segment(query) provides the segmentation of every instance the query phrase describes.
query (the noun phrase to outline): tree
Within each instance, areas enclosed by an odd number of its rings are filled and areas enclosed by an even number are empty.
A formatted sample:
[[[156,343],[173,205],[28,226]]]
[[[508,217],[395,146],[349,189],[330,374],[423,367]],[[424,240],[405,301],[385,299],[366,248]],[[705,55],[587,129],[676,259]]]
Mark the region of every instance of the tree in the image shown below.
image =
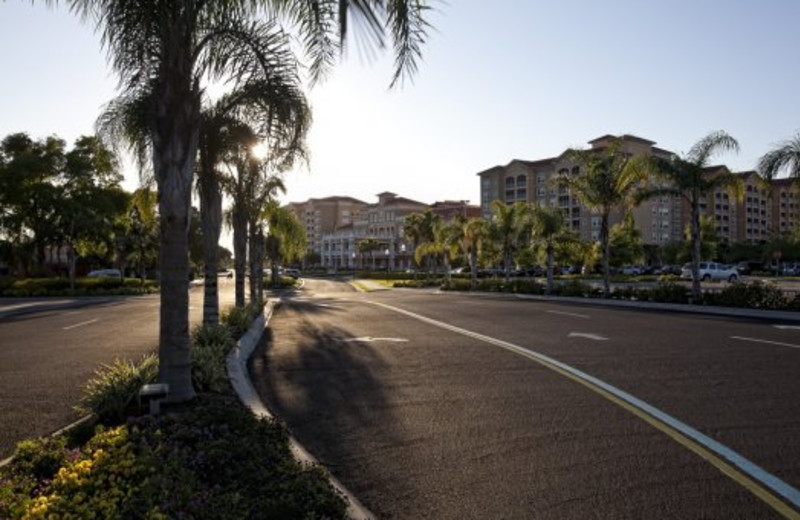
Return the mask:
[[[423,212],[413,213],[404,217],[403,232],[406,239],[412,242],[415,253],[415,261],[418,267],[421,265],[420,260],[428,255],[424,255],[417,260],[416,251],[420,244],[434,241],[434,227],[437,221],[442,219],[439,215],[434,214],[432,210],[428,209]]]
[[[552,293],[553,285],[554,284],[553,275],[554,253],[557,240],[564,227],[564,221],[562,212],[557,208],[551,208],[538,206],[533,208],[532,213],[532,237],[533,241],[544,245],[546,252],[546,260],[547,294]]]
[[[488,239],[490,235],[489,230],[489,222],[482,218],[474,217],[468,219],[459,215],[455,220],[457,227],[454,239],[456,240],[467,260],[470,270],[470,286],[471,290],[475,289],[477,285],[478,257],[483,245],[484,241]]]
[[[450,261],[456,257],[458,250],[457,238],[459,229],[457,223],[444,221],[438,214],[433,225],[433,236],[431,240],[420,244],[415,250],[415,259],[418,264],[423,258],[428,257],[433,259],[434,265],[438,265],[440,259],[446,279],[450,281]]]
[[[371,264],[371,269],[374,270],[375,268],[375,261],[374,252],[381,249],[381,243],[376,239],[370,238],[360,240],[357,244],[357,250],[361,256],[362,262],[361,261],[363,269],[363,255],[370,252],[372,261]]]
[[[765,179],[772,180],[778,176],[780,172],[786,170],[793,179],[800,179],[800,133],[792,138],[781,143],[774,149],[768,152],[763,156],[759,160],[757,168],[759,172]]]
[[[530,209],[525,203],[519,202],[512,205],[508,205],[496,199],[490,206],[492,214],[490,225],[490,235],[498,247],[503,263],[505,278],[509,279],[512,265],[514,261],[514,256],[523,244],[530,226]]]
[[[277,285],[278,267],[282,264],[287,264],[300,259],[307,248],[307,240],[305,228],[292,210],[286,207],[282,207],[275,201],[271,201],[264,213],[268,226],[268,234],[266,242],[266,252],[271,264],[272,285]]]
[[[611,254],[610,263],[616,266],[621,266],[627,264],[641,264],[644,257],[644,248],[642,242],[641,232],[635,226],[633,220],[629,214],[622,223],[612,226],[610,233],[610,250]]]
[[[377,0],[373,2],[337,1],[336,5],[298,0],[271,0],[247,2],[224,1],[206,2],[159,0],[152,2],[131,2],[119,0],[66,0],[72,9],[97,27],[124,92],[132,98],[146,98],[146,118],[150,136],[153,170],[159,191],[161,296],[159,338],[159,381],[170,384],[168,402],[190,401],[195,395],[191,382],[191,357],[188,314],[188,232],[190,200],[201,127],[200,112],[203,80],[228,81],[234,88],[246,83],[260,71],[266,71],[276,65],[275,55],[290,53],[287,37],[273,21],[263,22],[258,19],[266,7],[267,13],[287,16],[293,21],[310,56],[312,77],[319,78],[334,61],[347,31],[349,15],[354,12],[368,30],[369,42],[383,44],[384,22],[395,43],[396,67],[393,83],[414,69],[426,34],[425,5],[419,2]]]
[[[735,199],[741,199],[742,194],[741,181],[736,175],[723,167],[712,170],[707,169],[711,158],[721,151],[738,151],[739,147],[738,142],[723,130],[711,133],[696,143],[685,157],[673,156],[666,158],[650,157],[648,171],[665,183],[661,186],[651,187],[638,194],[639,200],[666,195],[680,196],[690,204],[690,244],[692,271],[692,294],[695,301],[699,301],[702,296],[699,274],[699,264],[701,257],[701,230],[700,207],[702,199],[718,189],[727,188]]]
[[[601,219],[599,239],[601,246],[601,256],[603,269],[604,297],[610,297],[610,272],[609,267],[610,247],[609,234],[610,228],[609,223],[612,212],[619,210],[626,211],[634,205],[634,194],[645,178],[646,170],[640,166],[639,160],[632,160],[631,156],[623,151],[621,139],[616,139],[603,149],[577,150],[572,149],[565,152],[565,159],[580,165],[580,170],[576,173],[560,173],[556,179],[559,184],[568,188],[589,209],[598,213]]]

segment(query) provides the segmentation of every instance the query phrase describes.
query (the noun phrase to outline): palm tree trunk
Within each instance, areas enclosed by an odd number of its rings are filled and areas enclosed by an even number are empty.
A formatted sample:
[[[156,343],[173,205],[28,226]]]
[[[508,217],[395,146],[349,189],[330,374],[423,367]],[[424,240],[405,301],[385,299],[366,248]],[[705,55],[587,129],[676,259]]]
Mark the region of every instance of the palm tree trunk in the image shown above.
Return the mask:
[[[547,295],[552,294],[553,290],[554,282],[553,270],[554,258],[554,245],[550,242],[548,242],[546,248],[546,253],[547,257],[546,262],[547,263],[546,268],[547,287],[546,289]]]
[[[219,248],[218,244],[222,225],[222,197],[219,183],[211,169],[204,167],[202,173],[200,192],[200,206],[204,262],[204,274],[203,325],[215,325],[219,324],[218,258]]]
[[[693,197],[691,204],[691,220],[690,229],[692,280],[692,298],[694,303],[699,303],[702,298],[702,291],[700,279],[699,265],[701,253],[700,218],[699,205],[699,197]]]
[[[603,298],[610,298],[610,273],[609,264],[610,252],[609,229],[609,217],[608,213],[603,213],[601,217],[601,222],[600,237],[602,252],[603,278],[604,292]]]
[[[260,267],[257,263],[257,248],[256,227],[254,222],[250,221],[248,224],[248,238],[249,260],[250,273],[249,284],[249,299],[251,304],[255,305],[258,297],[257,293],[257,289]]]
[[[235,203],[233,210],[233,236],[234,258],[235,282],[235,306],[238,308],[244,308],[245,304],[245,279],[247,247],[247,221],[245,212],[241,204]]]
[[[470,289],[475,290],[477,283],[477,248],[473,248],[470,252],[469,257],[469,261],[471,274],[470,281]]]
[[[192,76],[192,59],[179,31],[175,32],[165,50],[165,60],[159,81],[155,88],[155,116],[152,135],[154,173],[158,184],[160,229],[159,252],[160,286],[159,381],[169,385],[168,402],[186,402],[196,396],[191,379],[191,349],[189,333],[189,271],[188,238],[191,196],[200,127],[200,101],[199,90]]]

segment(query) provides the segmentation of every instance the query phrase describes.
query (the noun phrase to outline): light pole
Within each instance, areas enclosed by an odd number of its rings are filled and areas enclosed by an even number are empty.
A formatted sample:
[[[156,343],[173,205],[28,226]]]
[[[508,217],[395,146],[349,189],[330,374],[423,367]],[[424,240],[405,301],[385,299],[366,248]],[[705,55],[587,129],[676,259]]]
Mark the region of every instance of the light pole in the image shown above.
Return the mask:
[[[390,266],[389,263],[389,256],[390,252],[389,248],[385,248],[384,252],[386,259],[386,268],[388,274]]]

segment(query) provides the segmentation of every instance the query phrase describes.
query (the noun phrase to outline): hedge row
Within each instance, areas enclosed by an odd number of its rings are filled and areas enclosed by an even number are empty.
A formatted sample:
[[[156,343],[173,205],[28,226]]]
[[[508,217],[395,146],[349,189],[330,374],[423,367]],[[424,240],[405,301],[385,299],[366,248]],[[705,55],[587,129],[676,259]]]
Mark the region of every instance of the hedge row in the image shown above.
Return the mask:
[[[142,280],[135,278],[127,278],[123,280],[116,278],[80,278],[75,280],[75,290],[71,292],[68,278],[27,278],[25,279],[0,279],[0,296],[9,297],[77,296],[112,295],[128,295],[149,294],[158,291],[158,283],[152,280]]]
[[[736,283],[728,285],[719,291],[708,291],[703,294],[702,304],[709,305],[776,310],[800,310],[800,294],[792,296],[783,293],[777,286],[756,281],[749,283]],[[674,283],[660,283],[652,287],[622,287],[613,289],[610,298],[616,299],[668,303],[678,303],[687,304],[691,301],[689,287]],[[546,293],[546,285],[535,281],[523,279],[512,279],[507,282],[501,279],[478,279],[475,291],[497,292],[542,295]],[[599,298],[603,296],[603,290],[577,280],[572,280],[565,283],[554,285],[552,295],[561,296]],[[442,290],[461,291],[470,291],[470,280],[453,279],[450,283],[446,283],[441,286]]]

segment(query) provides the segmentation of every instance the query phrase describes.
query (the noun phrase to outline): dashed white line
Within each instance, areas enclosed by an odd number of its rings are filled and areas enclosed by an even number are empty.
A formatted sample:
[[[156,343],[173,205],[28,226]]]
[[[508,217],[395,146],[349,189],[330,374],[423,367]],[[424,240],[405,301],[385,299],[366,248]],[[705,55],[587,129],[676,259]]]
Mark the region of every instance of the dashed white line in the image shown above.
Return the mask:
[[[568,333],[568,337],[579,337],[593,340],[598,341],[606,341],[609,339],[607,338],[596,334],[575,332]]]
[[[785,330],[787,329],[790,330],[800,330],[800,326],[792,325],[773,325],[774,328]]]
[[[93,323],[99,321],[99,317],[94,319],[90,320],[76,324],[64,327],[63,326],[63,330],[68,330]]]
[[[787,347],[791,348],[800,349],[800,345],[793,344],[760,339],[758,338],[752,338],[737,336],[731,336],[731,339],[754,342]]]
[[[590,319],[590,317],[591,316],[582,314],[566,312],[561,311],[547,310],[546,312],[548,313],[567,316],[576,317],[586,319]]]

